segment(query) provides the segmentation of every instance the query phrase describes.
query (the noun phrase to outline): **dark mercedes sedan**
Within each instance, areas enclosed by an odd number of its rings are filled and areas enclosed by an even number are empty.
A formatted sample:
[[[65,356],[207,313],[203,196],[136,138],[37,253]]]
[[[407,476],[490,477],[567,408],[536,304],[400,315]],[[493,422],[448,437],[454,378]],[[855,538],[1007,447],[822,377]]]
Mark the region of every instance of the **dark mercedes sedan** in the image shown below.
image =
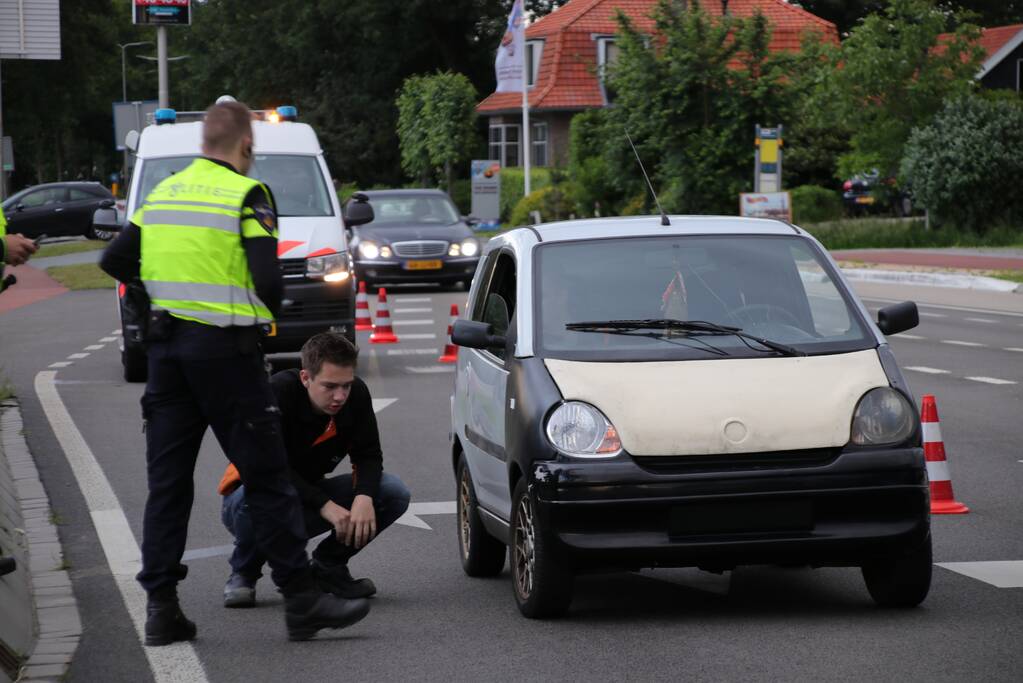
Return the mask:
[[[481,245],[470,227],[472,219],[461,216],[449,196],[441,190],[380,190],[361,193],[374,209],[374,221],[353,229],[351,244],[357,278],[369,285],[392,283],[410,283],[469,284],[477,267]]]
[[[113,195],[103,186],[96,182],[61,182],[33,186],[20,191],[4,201],[2,207],[8,222],[8,232],[22,234],[30,238],[37,238],[44,234],[51,237],[81,235],[96,239],[110,239],[113,233],[96,229],[93,224],[93,215],[97,209],[114,207],[115,201]]]

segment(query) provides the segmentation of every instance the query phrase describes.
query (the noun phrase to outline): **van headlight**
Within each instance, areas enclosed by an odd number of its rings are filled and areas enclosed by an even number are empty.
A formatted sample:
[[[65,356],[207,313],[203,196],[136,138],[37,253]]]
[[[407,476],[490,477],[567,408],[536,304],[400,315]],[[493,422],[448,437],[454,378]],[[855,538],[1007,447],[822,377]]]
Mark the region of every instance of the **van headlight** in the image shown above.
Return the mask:
[[[613,458],[621,452],[622,446],[616,429],[598,409],[586,403],[570,401],[558,406],[547,420],[546,435],[551,444],[559,451],[568,456],[584,458]]]
[[[349,278],[348,261],[348,255],[343,252],[308,258],[306,264],[306,276],[311,279],[321,279],[331,283],[343,282]]]
[[[914,411],[908,400],[899,392],[889,387],[871,389],[861,398],[854,411],[851,428],[851,443],[862,446],[875,446],[899,443],[904,441],[912,435],[916,427],[916,419]]]

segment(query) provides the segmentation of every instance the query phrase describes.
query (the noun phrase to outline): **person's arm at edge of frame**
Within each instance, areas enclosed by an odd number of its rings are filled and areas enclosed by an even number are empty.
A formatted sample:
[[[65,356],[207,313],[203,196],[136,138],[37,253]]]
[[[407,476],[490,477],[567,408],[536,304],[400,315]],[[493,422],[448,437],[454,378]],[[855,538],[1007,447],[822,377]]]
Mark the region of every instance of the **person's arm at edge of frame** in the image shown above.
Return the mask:
[[[126,226],[111,243],[107,246],[102,255],[99,265],[102,270],[118,281],[124,283],[132,282],[140,276],[141,242],[141,231],[138,225],[133,221]]]
[[[277,221],[272,192],[269,197],[262,187],[257,186],[248,194],[243,205],[242,222],[242,241],[256,294],[276,318],[280,312],[283,295],[283,281],[277,253]]]

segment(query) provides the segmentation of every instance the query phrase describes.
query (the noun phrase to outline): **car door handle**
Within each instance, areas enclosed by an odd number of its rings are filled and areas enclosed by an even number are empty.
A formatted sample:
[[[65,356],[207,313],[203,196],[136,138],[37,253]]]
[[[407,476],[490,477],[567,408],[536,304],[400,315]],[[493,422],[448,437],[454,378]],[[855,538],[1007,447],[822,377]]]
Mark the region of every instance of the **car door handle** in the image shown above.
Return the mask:
[[[63,208],[57,207],[59,208],[55,208],[54,211],[56,213],[62,212],[63,210]]]

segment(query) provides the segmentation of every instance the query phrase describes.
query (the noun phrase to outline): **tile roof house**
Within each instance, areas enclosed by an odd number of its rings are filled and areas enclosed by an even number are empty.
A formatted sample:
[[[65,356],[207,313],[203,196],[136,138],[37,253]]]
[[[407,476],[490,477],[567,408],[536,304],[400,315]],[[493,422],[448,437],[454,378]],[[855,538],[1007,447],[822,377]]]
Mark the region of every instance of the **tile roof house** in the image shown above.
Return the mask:
[[[618,29],[616,18],[618,10],[630,17],[638,30],[652,34],[656,27],[651,17],[658,0],[572,0],[527,27],[526,73],[529,80],[529,91],[532,163],[538,167],[566,162],[571,117],[583,110],[608,106],[607,96],[599,72],[616,58],[615,35]],[[799,51],[803,34],[808,30],[819,32],[823,40],[838,41],[838,33],[834,24],[782,0],[703,0],[702,7],[711,15],[721,16],[725,5],[729,14],[747,18],[758,10],[769,19],[773,31],[770,47],[771,51]],[[507,166],[521,166],[521,93],[492,93],[477,106],[478,113],[489,120],[489,156]]]
[[[993,89],[1010,89],[1018,93],[1023,91],[1023,23],[1007,26],[983,28],[979,42],[984,52],[984,60],[976,77],[983,87]],[[950,39],[951,34],[943,34],[939,38],[939,43]]]

